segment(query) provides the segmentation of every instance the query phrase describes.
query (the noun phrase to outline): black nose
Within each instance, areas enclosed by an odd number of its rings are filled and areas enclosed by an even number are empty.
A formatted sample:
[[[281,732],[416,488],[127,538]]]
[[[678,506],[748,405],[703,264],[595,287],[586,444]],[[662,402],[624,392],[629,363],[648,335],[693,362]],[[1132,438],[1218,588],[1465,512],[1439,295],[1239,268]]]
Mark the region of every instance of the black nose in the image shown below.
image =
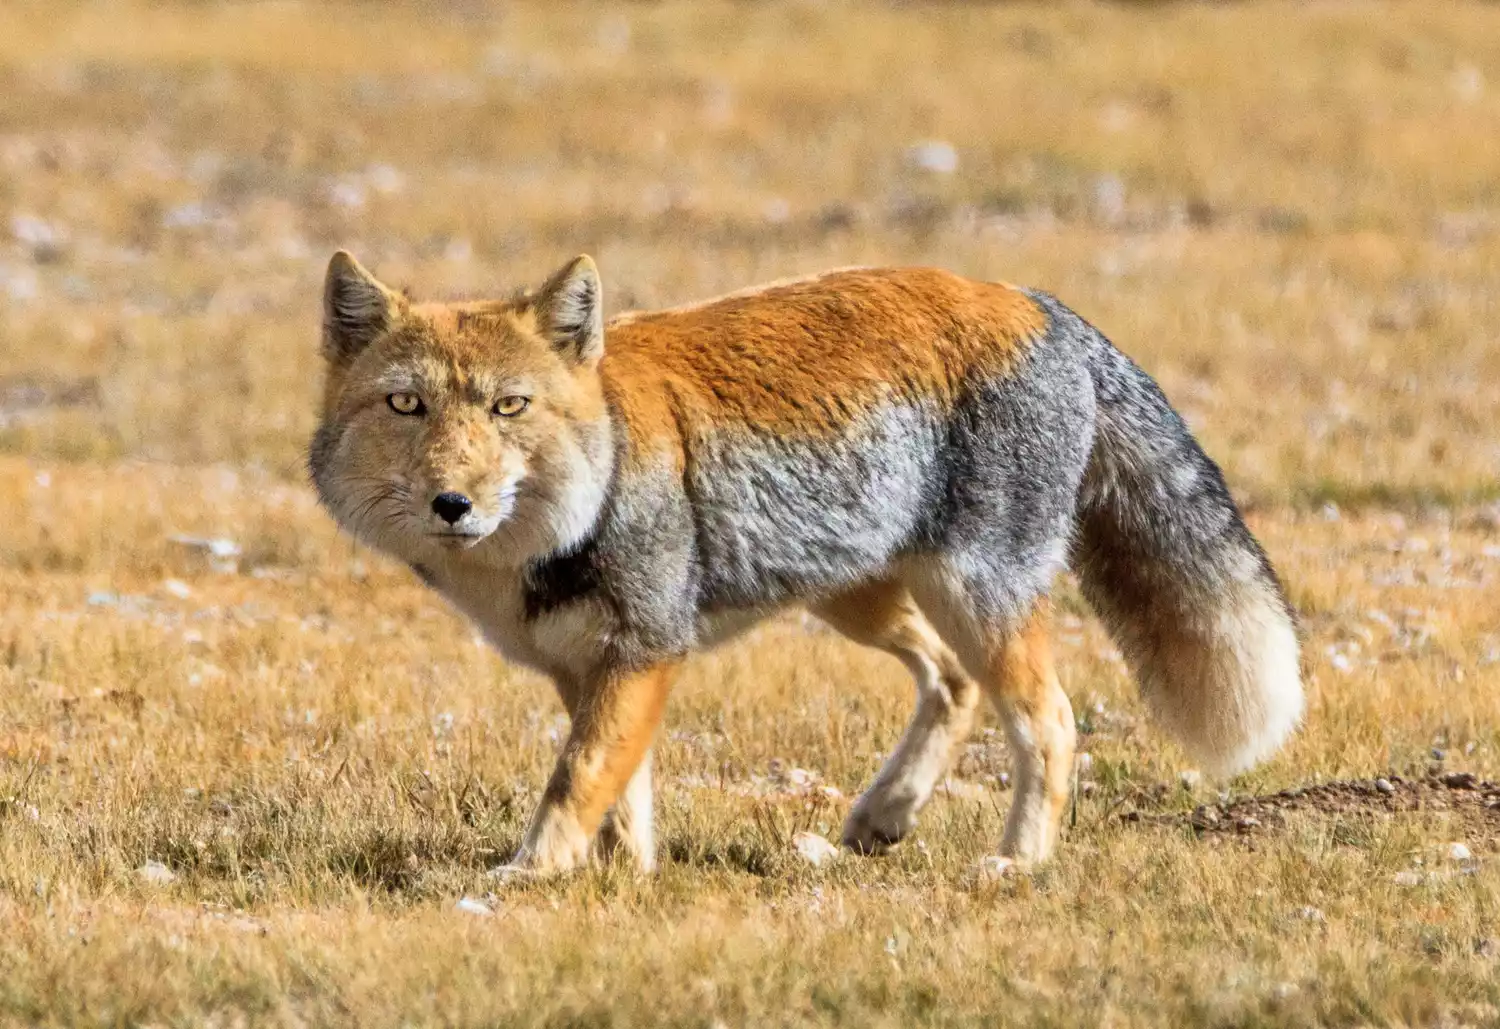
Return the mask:
[[[473,505],[469,498],[456,492],[444,492],[435,497],[432,503],[432,508],[435,513],[450,525],[454,524],[470,511]]]

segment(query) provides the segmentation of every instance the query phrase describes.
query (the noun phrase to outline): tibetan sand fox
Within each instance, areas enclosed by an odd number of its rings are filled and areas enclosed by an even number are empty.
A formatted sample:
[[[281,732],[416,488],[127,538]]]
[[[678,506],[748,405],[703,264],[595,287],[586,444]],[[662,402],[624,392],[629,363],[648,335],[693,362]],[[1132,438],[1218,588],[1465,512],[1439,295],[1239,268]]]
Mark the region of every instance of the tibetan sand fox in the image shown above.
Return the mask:
[[[900,658],[917,682],[917,706],[908,730],[847,819],[842,842],[858,852],[877,852],[909,833],[969,727],[981,691],[998,707],[1014,757],[1014,797],[993,870],[1038,864],[1053,850],[1072,780],[1076,725],[1048,646],[1045,600],[1057,571],[1070,565],[1137,676],[1149,706],[1206,769],[1230,774],[1271,755],[1299,722],[1303,704],[1294,620],[1276,575],[1237,512],[1221,476],[1148,375],[1054,297],[928,269],[844,269],[669,310],[604,317],[596,264],[580,256],[536,290],[505,301],[426,305],[389,290],[345,252],[335,254],[326,273],[323,336],[327,386],[309,465],[322,502],[346,531],[402,561],[476,623],[503,656],[551,676],[571,717],[571,731],[510,869],[557,873],[622,848],[641,869],[653,868],[651,746],[682,659],[790,605],[804,605],[844,635]]]

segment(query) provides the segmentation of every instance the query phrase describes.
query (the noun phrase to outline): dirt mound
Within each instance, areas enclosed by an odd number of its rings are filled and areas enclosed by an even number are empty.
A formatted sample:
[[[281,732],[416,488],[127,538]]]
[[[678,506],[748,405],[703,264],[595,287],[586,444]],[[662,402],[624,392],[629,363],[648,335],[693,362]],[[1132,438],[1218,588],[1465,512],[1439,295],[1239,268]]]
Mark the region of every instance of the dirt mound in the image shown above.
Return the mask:
[[[1381,778],[1331,781],[1286,789],[1277,793],[1229,799],[1221,803],[1201,805],[1190,812],[1154,812],[1138,810],[1125,811],[1118,817],[1124,822],[1169,825],[1188,825],[1201,834],[1249,835],[1285,826],[1289,812],[1306,812],[1328,815],[1394,813],[1422,811],[1456,811],[1477,816],[1500,830],[1500,783],[1480,779],[1471,773],[1451,772],[1414,780],[1395,775]]]

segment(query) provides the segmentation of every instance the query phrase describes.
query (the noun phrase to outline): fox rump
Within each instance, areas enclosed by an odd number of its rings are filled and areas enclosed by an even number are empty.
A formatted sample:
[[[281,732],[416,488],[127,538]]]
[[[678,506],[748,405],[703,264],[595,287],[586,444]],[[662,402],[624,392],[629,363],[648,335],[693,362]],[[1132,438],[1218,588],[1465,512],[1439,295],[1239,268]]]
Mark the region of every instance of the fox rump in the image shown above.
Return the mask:
[[[424,305],[390,290],[342,251],[329,264],[324,300],[325,396],[309,464],[322,502],[344,529],[402,561],[475,622],[504,656],[550,675],[573,721],[569,738],[511,867],[559,872],[620,848],[647,870],[654,865],[649,751],[681,659],[791,605],[804,605],[846,636],[897,656],[917,681],[916,714],[901,741],[849,816],[842,839],[855,851],[880,851],[909,833],[967,731],[981,693],[997,704],[1016,762],[1014,799],[1000,846],[1001,863],[1036,864],[1052,853],[1071,783],[1076,728],[1047,644],[1047,596],[1056,573],[1069,564],[1138,678],[1151,709],[1205,768],[1231,774],[1270,756],[1299,723],[1303,702],[1292,613],[1266,556],[1242,521],[1220,474],[1149,376],[1052,296],[927,269],[851,269],[775,284],[676,309],[605,318],[595,263],[581,256],[534,290],[503,301]]]

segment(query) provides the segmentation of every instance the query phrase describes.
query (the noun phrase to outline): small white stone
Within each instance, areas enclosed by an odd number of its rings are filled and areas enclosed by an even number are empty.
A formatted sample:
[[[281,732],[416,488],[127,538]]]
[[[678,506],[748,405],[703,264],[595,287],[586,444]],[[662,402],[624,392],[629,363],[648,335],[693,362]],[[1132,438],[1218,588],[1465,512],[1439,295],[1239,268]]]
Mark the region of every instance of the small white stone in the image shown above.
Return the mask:
[[[335,205],[348,209],[357,209],[365,206],[367,194],[363,185],[357,181],[345,180],[333,184],[329,192],[329,198]]]
[[[162,584],[162,589],[170,595],[179,599],[186,599],[192,596],[192,590],[187,584],[177,579],[167,579]]]
[[[235,557],[240,555],[241,549],[235,541],[225,538],[208,538],[185,535],[174,535],[168,537],[169,541],[191,548],[207,551],[212,557],[219,558]]]
[[[1107,174],[1097,179],[1094,184],[1094,207],[1096,215],[1108,223],[1118,222],[1125,214],[1126,187],[1122,179],[1117,175]]]
[[[164,885],[173,882],[178,877],[164,864],[155,860],[149,860],[137,870],[137,874],[143,881],[155,885]]]
[[[1421,873],[1415,871],[1408,870],[1399,872],[1394,875],[1392,880],[1395,885],[1406,887],[1416,886],[1421,884],[1423,880]]]
[[[1377,791],[1384,795],[1393,795],[1397,792],[1394,786],[1387,778],[1376,778],[1374,785]]]
[[[1200,784],[1202,780],[1202,773],[1195,769],[1190,769],[1180,772],[1180,781],[1183,788],[1187,790],[1192,790],[1197,788]]]
[[[794,847],[806,862],[815,867],[837,860],[840,854],[839,849],[827,839],[819,835],[805,831],[795,834],[792,841]]]
[[[494,913],[493,909],[483,901],[465,895],[455,903],[453,910],[467,914],[485,918],[493,917]]]
[[[908,152],[908,159],[915,166],[923,170],[939,174],[951,174],[957,170],[959,163],[958,153],[952,144],[943,141],[933,140],[919,143],[911,147]]]
[[[1467,862],[1472,860],[1473,855],[1469,848],[1461,842],[1453,842],[1448,845],[1447,852],[1447,856],[1451,861],[1458,862]]]
[[[401,172],[389,164],[377,164],[369,167],[366,171],[365,178],[372,188],[382,194],[392,194],[399,193],[404,187],[405,179]]]
[[[786,780],[792,785],[799,787],[807,787],[814,781],[815,775],[807,770],[801,768],[795,767],[788,770],[785,775]]]
[[[1472,64],[1464,64],[1455,69],[1451,74],[1449,79],[1452,89],[1459,98],[1466,102],[1472,102],[1476,100],[1483,94],[1485,85],[1483,73]]]

